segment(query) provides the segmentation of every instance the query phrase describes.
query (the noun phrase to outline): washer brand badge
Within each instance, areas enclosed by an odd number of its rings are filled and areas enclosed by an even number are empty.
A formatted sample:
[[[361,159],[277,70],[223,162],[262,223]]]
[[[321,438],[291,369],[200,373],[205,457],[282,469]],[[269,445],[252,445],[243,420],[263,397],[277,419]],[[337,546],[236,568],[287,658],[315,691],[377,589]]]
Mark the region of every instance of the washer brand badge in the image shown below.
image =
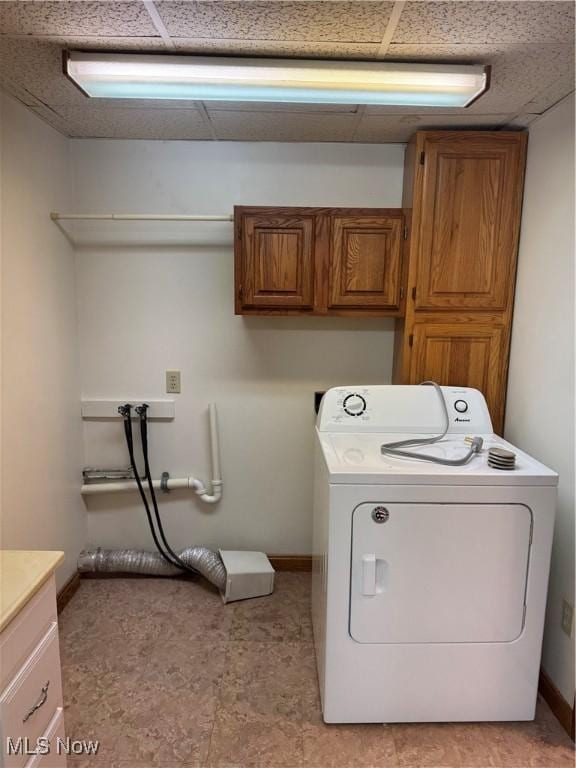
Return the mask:
[[[464,418],[456,417],[455,420],[455,422],[470,422],[470,418]]]

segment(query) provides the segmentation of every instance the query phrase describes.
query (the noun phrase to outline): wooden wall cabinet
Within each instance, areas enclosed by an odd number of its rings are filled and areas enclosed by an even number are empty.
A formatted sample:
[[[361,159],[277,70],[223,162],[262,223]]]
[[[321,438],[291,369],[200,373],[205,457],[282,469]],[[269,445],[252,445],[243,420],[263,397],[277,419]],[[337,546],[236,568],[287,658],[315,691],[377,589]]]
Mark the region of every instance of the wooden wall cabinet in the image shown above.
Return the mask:
[[[257,307],[285,307],[309,310],[314,308],[315,288],[315,267],[316,219],[313,214],[284,214],[273,212],[267,214],[247,214],[242,218],[241,245],[242,252],[240,261],[242,276],[239,298],[243,306]]]
[[[329,309],[351,308],[396,311],[401,307],[401,264],[403,229],[403,216],[365,215],[352,216],[333,213],[330,220]]]
[[[406,150],[402,209],[268,208],[235,207],[235,305],[237,314],[258,315],[396,316],[393,379],[395,383],[416,383],[429,378],[442,384],[477,387],[487,399],[496,433],[502,430],[503,424],[527,137],[525,132],[483,131],[422,131],[415,134]]]
[[[422,131],[413,137],[406,151],[403,205],[409,227],[408,292],[405,318],[397,323],[393,380],[398,383],[418,383],[426,378],[445,384],[476,387],[484,393],[490,409],[495,430],[501,432],[503,425],[513,301],[521,210],[527,134],[519,132]]]
[[[237,314],[258,314],[364,316],[397,316],[403,311],[404,291],[402,281],[404,234],[404,218],[402,209],[268,208],[235,207],[235,305]]]

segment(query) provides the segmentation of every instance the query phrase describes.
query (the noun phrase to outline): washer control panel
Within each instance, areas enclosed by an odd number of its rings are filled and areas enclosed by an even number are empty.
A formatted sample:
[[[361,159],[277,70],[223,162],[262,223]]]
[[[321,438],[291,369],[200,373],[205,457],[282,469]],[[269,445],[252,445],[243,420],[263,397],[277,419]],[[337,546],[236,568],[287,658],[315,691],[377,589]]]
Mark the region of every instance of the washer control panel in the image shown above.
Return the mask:
[[[367,405],[365,397],[357,393],[351,393],[344,398],[343,403],[343,410],[347,415],[357,417],[362,415],[366,411]]]
[[[364,386],[339,387],[328,390],[322,399],[317,423],[320,431],[404,433],[437,434],[444,430],[445,416],[437,391],[432,386],[408,385],[375,385]],[[449,416],[449,432],[469,434],[491,434],[493,430],[485,399],[480,391],[471,388],[442,386],[442,390]]]
[[[369,423],[371,412],[371,403],[370,399],[369,388],[365,387],[353,387],[349,388],[338,388],[329,392],[335,395],[334,399],[330,398],[329,408],[331,421],[337,425],[347,425],[351,426],[356,423],[356,429],[362,429]]]

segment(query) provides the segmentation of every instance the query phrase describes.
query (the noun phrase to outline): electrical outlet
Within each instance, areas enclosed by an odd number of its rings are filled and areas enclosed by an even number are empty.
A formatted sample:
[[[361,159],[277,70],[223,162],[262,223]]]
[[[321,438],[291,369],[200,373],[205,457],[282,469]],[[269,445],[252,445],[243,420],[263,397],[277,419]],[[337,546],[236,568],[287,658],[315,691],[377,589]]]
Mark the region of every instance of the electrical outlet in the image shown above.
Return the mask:
[[[573,605],[569,603],[566,599],[563,599],[562,604],[562,609],[561,626],[564,633],[570,638],[572,634],[572,630],[574,609]]]
[[[177,394],[181,392],[181,372],[178,370],[166,370],[166,393]]]

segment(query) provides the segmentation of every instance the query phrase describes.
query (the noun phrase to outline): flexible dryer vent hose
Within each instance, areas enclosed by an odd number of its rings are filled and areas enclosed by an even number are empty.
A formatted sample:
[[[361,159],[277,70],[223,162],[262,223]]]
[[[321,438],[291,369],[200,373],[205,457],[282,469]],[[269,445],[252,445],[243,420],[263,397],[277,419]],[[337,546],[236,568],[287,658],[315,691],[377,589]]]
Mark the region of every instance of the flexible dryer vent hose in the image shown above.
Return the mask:
[[[182,574],[181,569],[168,563],[159,553],[128,549],[120,550],[106,550],[99,548],[95,550],[81,552],[78,559],[78,571],[85,573],[96,573],[100,572],[117,573],[129,573],[153,576],[173,576]],[[227,576],[225,567],[219,554],[201,546],[183,549],[179,554],[179,558],[197,571],[220,590],[225,589]]]

